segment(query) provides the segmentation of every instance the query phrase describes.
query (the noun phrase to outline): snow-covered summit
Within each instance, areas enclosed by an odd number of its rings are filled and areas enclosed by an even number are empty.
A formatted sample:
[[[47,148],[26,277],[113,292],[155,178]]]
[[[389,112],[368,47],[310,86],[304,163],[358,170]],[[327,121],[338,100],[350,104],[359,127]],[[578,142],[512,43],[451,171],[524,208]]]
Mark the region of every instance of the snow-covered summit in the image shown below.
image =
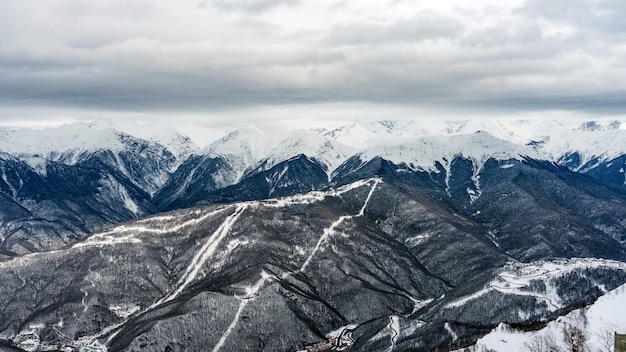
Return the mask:
[[[239,173],[239,177],[243,176],[246,172],[267,170],[277,164],[298,155],[303,154],[316,160],[325,166],[330,172],[352,155],[358,150],[341,143],[306,130],[298,130],[273,133],[267,133],[255,127],[251,126],[233,132],[211,144],[203,150],[203,154],[212,157],[219,157],[225,160]]]
[[[266,170],[283,161],[298,155],[303,154],[314,159],[326,167],[328,175],[333,171],[347,159],[359,150],[341,143],[305,130],[295,130],[289,134],[283,139],[269,152],[267,156],[260,161],[254,171],[261,171]]]
[[[438,161],[442,165],[447,166],[457,155],[472,160],[476,168],[481,168],[486,161],[491,158],[499,160],[516,159],[520,160],[525,157],[536,157],[536,153],[532,149],[522,145],[517,145],[507,141],[499,139],[486,132],[481,131],[469,135],[447,136],[434,136],[422,137],[410,142],[398,145],[385,145],[368,148],[359,155],[362,161],[368,161],[376,157],[381,157],[396,164],[404,164],[414,170],[438,172],[435,166]]]
[[[395,143],[399,140],[407,140],[414,137],[427,135],[429,133],[424,128],[414,121],[388,121],[366,122],[355,121],[348,125],[332,130],[320,129],[315,131],[322,135],[335,140],[351,147],[360,149],[382,144]]]
[[[44,173],[46,160],[58,161],[68,164],[75,164],[80,157],[101,150],[105,150],[117,153],[126,149],[135,142],[159,148],[166,148],[178,161],[171,167],[175,167],[192,154],[198,154],[203,147],[225,135],[225,131],[186,124],[159,123],[141,123],[130,120],[126,121],[101,119],[90,122],[79,122],[63,125],[53,128],[38,128],[0,129],[0,151],[21,158],[39,172]]]
[[[311,131],[295,130],[279,130],[267,131],[251,126],[227,133],[223,130],[185,124],[175,124],[167,122],[149,122],[97,120],[93,122],[68,124],[57,128],[0,130],[0,151],[21,158],[40,171],[44,168],[45,160],[61,160],[69,164],[80,155],[98,150],[120,151],[127,147],[133,137],[146,143],[165,147],[177,160],[170,172],[192,154],[223,158],[238,175],[237,179],[250,172],[262,171],[300,154],[305,154],[324,165],[330,173],[356,153],[366,161],[377,156],[421,170],[433,170],[435,161],[450,160],[458,154],[471,159],[479,165],[490,157],[504,159],[528,156],[562,164],[575,171],[585,171],[626,154],[626,123],[620,120],[578,121],[573,122],[537,119],[473,119],[454,121],[435,119],[422,119],[413,121],[352,122],[334,130],[320,129]]]
[[[80,122],[71,124],[63,125],[57,128],[37,129],[24,129],[0,130],[0,149],[4,152],[16,155],[34,155],[45,156],[52,152],[61,153],[74,150],[87,151],[101,149],[120,150],[124,148],[124,145],[120,139],[120,132],[110,127],[97,126],[87,123]]]
[[[611,121],[588,121],[580,124],[576,129],[583,131],[600,131],[615,130],[622,129],[622,126],[626,127],[621,121],[617,120]]]
[[[179,158],[183,159],[192,154],[197,153],[203,148],[227,134],[223,129],[213,129],[201,126],[185,123],[155,122],[145,123],[132,120],[114,120],[116,121],[101,119],[88,124],[94,128],[99,129],[110,128],[138,138],[162,145]]]
[[[253,126],[249,126],[230,133],[207,146],[201,151],[204,155],[215,158],[219,157],[226,161],[238,174],[237,180],[242,176],[247,169],[268,156],[271,150],[279,143],[282,138],[283,134],[269,134]]]
[[[354,122],[334,130],[315,130],[315,132],[335,140],[362,150],[367,149],[364,154],[369,155],[379,150],[385,155],[390,155],[389,150],[403,150],[403,155],[414,149],[420,158],[430,151],[419,151],[419,144],[424,148],[433,148],[432,144],[439,138],[456,136],[471,135],[477,132],[484,132],[500,140],[508,142],[507,149],[513,144],[527,154],[531,152],[524,146],[532,146],[536,157],[555,162],[559,162],[569,155],[576,153],[581,157],[581,165],[591,160],[607,161],[626,154],[626,123],[618,120],[575,122],[538,119],[472,119],[456,121],[434,119],[428,120],[424,119],[412,121]],[[454,145],[447,149],[456,149]]]

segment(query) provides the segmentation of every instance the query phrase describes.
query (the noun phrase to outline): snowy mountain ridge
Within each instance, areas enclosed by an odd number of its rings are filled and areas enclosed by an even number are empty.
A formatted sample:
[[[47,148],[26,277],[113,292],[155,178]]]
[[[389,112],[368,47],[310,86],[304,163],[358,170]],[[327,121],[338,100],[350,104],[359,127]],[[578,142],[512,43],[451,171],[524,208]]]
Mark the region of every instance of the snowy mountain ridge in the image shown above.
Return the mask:
[[[480,131],[468,135],[436,136],[418,137],[412,141],[397,145],[382,145],[369,148],[360,153],[361,160],[365,162],[377,157],[381,157],[396,164],[404,164],[415,171],[439,172],[435,164],[440,163],[444,168],[449,169],[449,164],[457,155],[473,161],[477,172],[488,159],[504,160],[513,159],[521,160],[525,157],[538,158],[539,154],[533,149],[523,145],[516,145],[510,142],[498,139],[488,133]]]
[[[100,120],[89,123],[76,123],[48,129],[32,129],[0,130],[0,151],[19,157],[40,170],[46,159],[59,160],[63,154],[64,163],[72,164],[81,153],[102,149],[118,151],[124,148],[123,136],[131,136],[164,146],[181,162],[193,154],[225,158],[237,172],[238,179],[251,170],[265,170],[280,162],[300,154],[314,158],[326,166],[329,173],[354,154],[360,153],[367,159],[377,153],[387,156],[398,162],[411,163],[424,170],[433,170],[432,161],[458,154],[461,149],[467,154],[472,154],[462,142],[475,143],[477,138],[451,138],[483,132],[505,142],[492,147],[505,147],[502,157],[522,155],[564,164],[575,154],[576,165],[571,165],[571,169],[591,168],[598,164],[626,154],[626,122],[615,120],[568,123],[551,120],[474,119],[463,121],[432,120],[364,122],[356,121],[334,130],[316,129],[309,132],[301,130],[277,130],[270,133],[251,126],[227,134],[223,130],[183,124],[177,125],[162,123],[140,124],[132,121],[126,122]],[[481,159],[476,155],[466,155],[473,159]],[[490,151],[482,148],[486,156]]]
[[[136,126],[124,127],[129,134],[100,121],[53,130],[58,136],[47,141],[47,130],[31,132],[32,141],[17,140],[21,130],[0,143],[14,142],[9,151],[0,150],[0,276],[2,280],[0,307],[8,319],[0,319],[0,346],[25,346],[22,341],[37,341],[59,349],[65,344],[114,351],[143,349],[160,350],[254,350],[277,351],[297,350],[339,341],[364,351],[403,351],[412,348],[460,347],[505,322],[525,326],[553,319],[587,303],[626,282],[626,191],[624,184],[623,124],[606,122],[565,125],[557,122],[472,120],[463,122],[400,122],[354,123],[336,131],[266,131],[251,126],[224,135],[200,148],[188,135],[156,126],[133,132]],[[37,173],[25,163],[27,156],[45,161],[46,173]],[[68,137],[85,129],[87,136]]]
[[[565,123],[561,121],[532,119],[523,120],[505,119],[472,119],[464,121],[424,120],[412,121],[355,122],[333,130],[317,129],[316,132],[345,144],[361,149],[385,145],[385,146],[402,145],[426,136],[455,136],[472,134],[479,131],[488,133],[496,138],[518,145],[531,145],[540,157],[556,162],[562,156],[577,152],[585,156],[586,161],[598,156],[603,160],[608,160],[624,154],[626,150],[626,122],[618,120],[576,122]]]

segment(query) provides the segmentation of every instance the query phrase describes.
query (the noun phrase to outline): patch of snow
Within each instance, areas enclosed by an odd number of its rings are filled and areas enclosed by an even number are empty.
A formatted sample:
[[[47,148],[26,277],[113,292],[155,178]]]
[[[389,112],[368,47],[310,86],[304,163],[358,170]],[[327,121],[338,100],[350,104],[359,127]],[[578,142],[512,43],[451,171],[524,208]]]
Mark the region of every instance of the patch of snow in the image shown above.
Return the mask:
[[[330,236],[335,233],[335,229],[340,225],[347,219],[352,218],[352,216],[341,216],[339,219],[332,223],[329,227],[324,229],[322,235],[318,240],[315,246],[298,271],[300,272],[304,272],[314,257],[318,252],[323,244],[327,239]]]
[[[470,203],[474,203],[481,195],[482,192],[480,186],[480,174],[482,166],[478,167],[474,164],[473,166],[474,168],[472,176],[470,178],[474,184],[474,186],[475,190],[468,189],[467,192],[470,198]]]
[[[588,324],[585,330],[587,334],[590,350],[606,350],[607,344],[612,345],[613,332],[626,334],[626,291],[626,285],[623,285],[599,298],[590,306],[572,311],[567,315],[549,323],[545,328],[537,331],[520,331],[513,329],[502,323],[489,333],[478,340],[475,345],[499,351],[522,352],[526,350],[525,345],[533,339],[545,334],[550,334],[563,346],[561,339],[561,328],[567,323],[571,323],[583,311],[587,318]]]
[[[510,263],[500,269],[495,278],[489,283],[483,289],[448,303],[442,308],[454,308],[459,307],[470,301],[490,292],[495,291],[511,295],[528,296],[532,296],[543,301],[547,304],[550,311],[556,311],[562,308],[562,303],[560,298],[550,280],[554,278],[560,277],[574,270],[589,268],[608,267],[617,269],[626,270],[626,263],[603,259],[587,258],[575,258],[566,260],[542,261],[527,263]],[[546,289],[545,293],[536,292],[529,290],[524,290],[531,284],[533,280],[541,280],[545,283]]]
[[[212,352],[218,352],[223,347],[233,330],[236,326],[240,319],[241,314],[248,304],[254,300],[267,281],[271,279],[272,277],[263,271],[261,274],[261,279],[256,282],[253,286],[246,288],[246,296],[242,298],[239,298],[240,304],[238,309],[231,323],[226,330],[212,350]]]
[[[340,336],[344,331],[348,330],[348,331],[356,329],[359,325],[360,324],[348,324],[330,332],[325,335],[327,338],[331,338]]]
[[[407,297],[412,301],[414,306],[412,311],[411,314],[413,314],[433,302],[434,300],[433,298],[425,300],[418,300],[414,298],[410,297]]]
[[[431,237],[431,233],[423,233],[425,234],[420,234],[406,239],[405,241],[405,245],[410,248],[412,248],[422,243],[426,240]]]
[[[91,237],[87,240],[83,242],[78,243],[72,246],[72,248],[79,248],[97,246],[110,246],[120,244],[137,243],[141,243],[142,241],[131,234],[124,236],[111,235],[103,234],[99,234]]]
[[[337,188],[324,191],[311,191],[307,193],[284,197],[264,200],[254,203],[261,206],[278,208],[298,204],[309,204],[323,201],[327,197],[339,197],[343,194],[350,191],[370,184],[374,182],[378,184],[383,181],[379,178],[374,178],[370,179],[366,179],[357,181]]]
[[[111,311],[116,315],[121,318],[125,319],[129,317],[133,314],[141,310],[141,307],[137,305],[133,304],[119,304],[117,305],[111,305],[107,308]]]
[[[468,302],[475,299],[480,297],[492,291],[493,289],[489,287],[478,291],[451,302],[445,305],[444,308],[448,309],[449,308],[456,308],[460,307],[464,305]]]
[[[364,203],[357,216],[364,216],[364,213],[367,206],[368,205],[371,198],[379,183],[381,182],[380,179],[374,179],[373,182],[373,184]]]
[[[443,161],[442,166],[444,167],[445,175],[445,191],[448,196],[451,197],[450,188],[449,181],[450,183],[451,175],[451,171],[450,162],[446,159],[445,158],[441,160]]]
[[[449,323],[447,321],[444,325],[445,330],[451,335],[453,342],[457,341],[458,340],[458,336],[452,329]]]
[[[398,338],[400,334],[400,330],[399,317],[394,315],[390,316],[390,322],[388,326],[387,327],[389,330],[391,339],[389,348],[387,350],[388,352],[392,352],[395,348],[397,343]]]
[[[277,173],[275,173],[269,177],[265,177],[266,181],[270,187],[268,197],[271,197],[275,190],[275,189],[279,182],[286,173],[288,171],[288,167],[286,164],[281,171]]]
[[[364,204],[359,212],[355,215],[346,215],[339,217],[339,219],[332,223],[329,227],[324,229],[323,232],[315,246],[301,267],[297,272],[304,272],[311,261],[320,249],[323,243],[332,235],[336,233],[336,228],[342,224],[345,220],[350,219],[356,217],[362,216],[369,201],[378,184],[381,182],[379,178],[376,178],[369,181],[373,183],[367,198],[364,202]],[[362,187],[363,183],[362,182],[358,182],[353,184],[346,187],[340,189],[339,192],[341,192],[341,190],[350,189],[356,184],[360,184]]]
[[[247,207],[246,203],[237,206],[233,213],[226,218],[223,222],[209,238],[196,254],[190,263],[177,284],[177,289],[161,299],[151,306],[151,308],[155,307],[163,303],[171,301],[179,295],[190,284],[194,281],[204,264],[215,252],[218,245],[230,231],[233,225]]]

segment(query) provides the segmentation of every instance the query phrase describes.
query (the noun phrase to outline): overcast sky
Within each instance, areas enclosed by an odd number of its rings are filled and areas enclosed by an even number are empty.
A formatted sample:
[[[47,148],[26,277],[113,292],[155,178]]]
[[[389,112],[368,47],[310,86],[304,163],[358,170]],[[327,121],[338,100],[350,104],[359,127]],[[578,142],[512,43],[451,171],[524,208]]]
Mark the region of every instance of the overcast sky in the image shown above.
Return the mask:
[[[626,103],[626,0],[493,0],[455,1],[433,0],[187,0],[7,0],[0,3],[0,125],[54,124],[63,121],[98,118],[164,119],[194,121],[214,126],[285,120],[296,124],[314,120],[393,119],[432,117],[513,116],[584,116],[601,117],[623,115]]]

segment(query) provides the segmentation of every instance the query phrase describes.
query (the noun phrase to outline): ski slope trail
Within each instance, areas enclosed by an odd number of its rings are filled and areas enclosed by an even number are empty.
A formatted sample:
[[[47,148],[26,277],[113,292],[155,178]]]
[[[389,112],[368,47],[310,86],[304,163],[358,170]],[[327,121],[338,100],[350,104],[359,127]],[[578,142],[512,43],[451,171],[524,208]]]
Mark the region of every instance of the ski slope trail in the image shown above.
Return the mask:
[[[208,239],[201,249],[197,253],[194,257],[179,281],[177,289],[171,293],[155,303],[152,307],[155,307],[163,303],[169,302],[179,296],[188,285],[194,281],[207,260],[214,255],[217,248],[221,242],[231,230],[233,225],[247,207],[247,203],[237,206],[237,207],[233,214],[229,215],[225,220],[218,228]]]
[[[245,288],[246,294],[244,297],[237,297],[240,301],[238,309],[232,321],[218,342],[212,350],[212,352],[218,352],[223,348],[232,332],[237,325],[240,319],[242,313],[249,304],[253,302],[258,294],[265,286],[268,281],[278,279],[262,271],[260,280],[253,286]],[[303,273],[328,238],[336,232],[337,227],[341,225],[345,220],[364,215],[365,210],[378,184],[383,181],[379,179],[374,179],[369,183],[373,183],[366,199],[358,214],[354,215],[341,216],[338,220],[334,221],[330,226],[324,229],[322,234],[313,249],[297,272],[298,273]],[[282,281],[283,280],[294,273],[288,272],[281,276]]]
[[[240,304],[238,309],[231,323],[226,330],[216,345],[212,350],[212,352],[219,352],[226,342],[228,338],[236,326],[240,319],[242,313],[248,304],[254,301],[259,292],[272,277],[264,272],[261,272],[261,279],[257,281],[255,285],[246,288],[246,295],[243,297],[238,297]]]
[[[178,287],[138,314],[143,314],[177,298],[198,276],[206,261],[214,255],[219,245],[231,230],[233,225],[248,206],[244,203],[236,206],[235,210],[227,217],[205,242],[195,255],[176,285]],[[107,345],[112,341],[123,327],[132,317],[129,318],[113,326],[106,328],[98,334],[87,339],[90,344],[103,337],[109,335],[107,339]],[[205,219],[214,214],[213,212],[202,217],[200,219]],[[193,221],[200,222],[199,218]]]
[[[312,260],[316,255],[319,251],[322,246],[327,240],[331,236],[337,232],[336,230],[345,220],[352,219],[356,217],[364,216],[365,210],[376,188],[381,181],[380,179],[372,179],[373,184],[364,203],[359,212],[355,215],[347,215],[339,217],[339,219],[332,223],[329,227],[324,229],[322,235],[319,239],[314,248],[298,271],[299,273],[303,273],[309,265]]]
[[[395,349],[400,332],[400,327],[399,320],[398,316],[392,315],[391,317],[390,315],[390,320],[389,324],[387,328],[390,332],[390,346],[387,350],[387,352],[391,352]]]

